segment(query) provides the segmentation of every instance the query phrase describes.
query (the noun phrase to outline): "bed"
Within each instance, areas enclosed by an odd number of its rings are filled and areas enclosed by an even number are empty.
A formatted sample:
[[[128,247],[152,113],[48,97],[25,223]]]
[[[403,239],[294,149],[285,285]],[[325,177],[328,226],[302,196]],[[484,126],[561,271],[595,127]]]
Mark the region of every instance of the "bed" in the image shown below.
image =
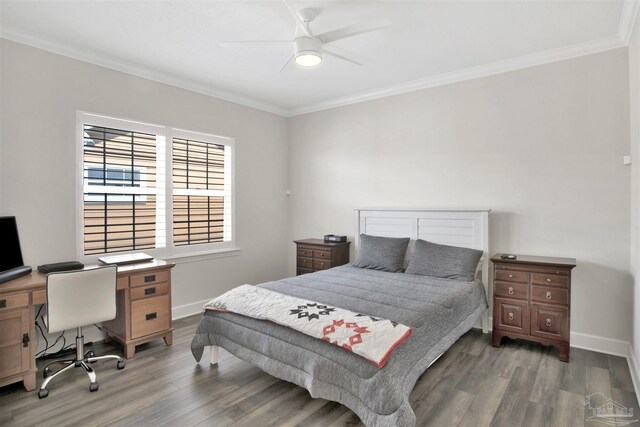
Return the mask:
[[[367,426],[415,426],[415,415],[409,403],[409,396],[419,376],[462,335],[479,323],[485,332],[488,327],[487,309],[488,257],[488,210],[400,210],[364,209],[356,211],[357,236],[363,234],[388,237],[412,237],[409,254],[415,239],[479,249],[484,253],[475,280],[469,281],[436,278],[422,275],[381,271],[347,265],[314,273],[256,285],[289,296],[312,300],[404,324],[413,329],[411,336],[394,350],[385,366],[380,369],[362,357],[326,342],[274,323],[228,312],[205,311],[191,344],[193,355],[199,362],[206,347],[211,347],[212,364],[217,362],[217,346],[222,347],[238,357],[259,367],[269,374],[306,388],[313,397],[337,401],[352,409]],[[360,242],[356,238],[356,253]]]

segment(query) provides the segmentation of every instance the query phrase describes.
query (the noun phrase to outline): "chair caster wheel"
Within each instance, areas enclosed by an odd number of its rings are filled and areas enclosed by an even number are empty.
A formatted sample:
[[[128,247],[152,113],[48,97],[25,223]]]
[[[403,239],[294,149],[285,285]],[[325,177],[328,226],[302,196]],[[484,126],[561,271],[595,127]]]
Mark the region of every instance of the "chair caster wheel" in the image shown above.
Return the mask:
[[[98,390],[99,386],[97,382],[93,383],[91,383],[89,388],[90,392],[94,392]]]
[[[117,362],[117,369],[120,370],[124,369],[125,367],[125,362],[121,360]]]
[[[92,350],[89,351],[84,354],[85,359],[86,358],[96,357],[94,356],[96,356],[95,352]],[[91,363],[96,363],[96,361],[91,361],[93,362],[88,362]]]
[[[47,397],[49,393],[50,392],[46,389],[41,389],[38,391],[38,395],[39,399],[42,399]]]
[[[50,368],[45,368],[43,371],[43,378],[47,378],[50,374],[51,372]]]

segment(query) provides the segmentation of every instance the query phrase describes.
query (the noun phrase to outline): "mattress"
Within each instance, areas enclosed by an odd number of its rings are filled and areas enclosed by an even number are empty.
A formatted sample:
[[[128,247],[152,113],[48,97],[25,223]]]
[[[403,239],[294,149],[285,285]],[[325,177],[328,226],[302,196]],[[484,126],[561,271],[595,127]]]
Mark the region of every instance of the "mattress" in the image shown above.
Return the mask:
[[[350,408],[369,426],[415,426],[415,415],[409,403],[409,396],[418,378],[432,362],[475,324],[488,307],[484,287],[479,280],[469,282],[357,268],[347,265],[323,271],[256,285],[287,295],[332,305],[352,311],[401,323],[414,329],[411,336],[394,351],[384,368],[379,368],[360,356],[326,342],[274,323],[225,312],[205,311],[191,344],[193,355],[199,361],[206,346],[214,345],[222,347],[238,357],[259,367],[269,374],[306,388],[314,398],[322,398],[339,402]]]

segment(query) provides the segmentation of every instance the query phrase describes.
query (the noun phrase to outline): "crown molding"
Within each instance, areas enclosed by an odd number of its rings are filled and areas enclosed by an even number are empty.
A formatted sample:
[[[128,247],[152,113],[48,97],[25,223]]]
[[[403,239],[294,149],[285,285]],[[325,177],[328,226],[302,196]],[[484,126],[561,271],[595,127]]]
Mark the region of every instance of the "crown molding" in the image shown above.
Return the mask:
[[[43,38],[36,35],[2,26],[0,26],[0,38],[24,44],[85,62],[161,83],[213,97],[226,101],[278,115],[288,117],[289,113],[287,110],[275,105],[219,89],[188,79],[183,79],[167,73],[126,61],[121,60],[105,55],[98,54]]]
[[[215,88],[188,79],[184,79],[146,67],[68,46],[27,33],[4,27],[0,29],[0,37],[89,63],[217,98],[226,101],[286,117],[291,117],[382,98],[513,71],[615,49],[627,46],[640,6],[639,0],[626,0],[623,5],[618,35],[569,46],[536,53],[442,74],[330,100],[289,109]]]
[[[597,53],[627,46],[619,36],[611,36],[605,38],[519,57],[433,76],[375,90],[363,92],[345,97],[318,103],[311,104],[290,110],[290,116],[295,116],[372,100],[416,91],[503,73]]]
[[[629,44],[630,40],[640,7],[640,2],[637,0],[625,0],[623,4],[619,25],[618,35],[623,42],[627,45]]]

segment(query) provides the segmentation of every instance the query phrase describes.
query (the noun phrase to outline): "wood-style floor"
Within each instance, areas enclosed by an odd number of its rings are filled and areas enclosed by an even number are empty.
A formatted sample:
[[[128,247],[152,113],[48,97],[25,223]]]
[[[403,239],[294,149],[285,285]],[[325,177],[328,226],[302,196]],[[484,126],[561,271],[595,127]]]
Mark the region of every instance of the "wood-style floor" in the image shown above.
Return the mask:
[[[78,368],[51,382],[49,398],[38,400],[37,391],[26,393],[20,384],[0,388],[0,426],[22,426],[35,425],[58,426],[68,425],[89,426],[97,425],[201,426],[362,426],[356,415],[340,404],[310,397],[306,390],[275,378],[221,350],[219,365],[212,367],[204,360],[196,364],[188,348],[200,316],[195,316],[174,322],[174,345],[167,348],[161,340],[138,347],[135,357],[128,361],[125,371],[117,371],[114,362],[101,362],[94,365],[100,386],[99,391],[90,394],[86,374]],[[488,337],[473,329],[464,336],[419,379],[411,395],[411,401],[420,426],[545,426],[606,425],[589,419],[592,414],[584,404],[585,396],[600,393],[640,415],[626,359],[572,348],[571,363],[559,362],[556,352],[535,344],[510,341],[497,350],[490,345]],[[118,347],[99,343],[95,347],[96,353],[122,353]]]

